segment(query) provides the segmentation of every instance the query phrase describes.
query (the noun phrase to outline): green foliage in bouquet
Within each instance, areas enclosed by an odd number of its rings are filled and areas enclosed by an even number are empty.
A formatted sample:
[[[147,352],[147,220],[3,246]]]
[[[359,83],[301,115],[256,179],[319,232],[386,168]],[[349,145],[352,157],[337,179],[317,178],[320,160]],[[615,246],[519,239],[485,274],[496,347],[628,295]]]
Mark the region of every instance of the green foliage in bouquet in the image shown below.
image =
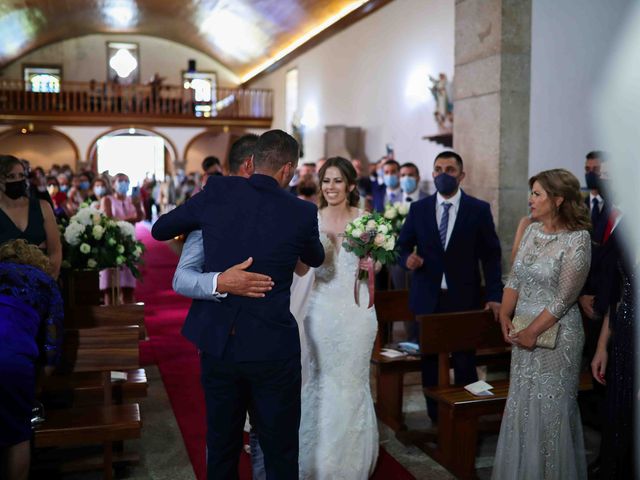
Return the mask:
[[[398,255],[395,249],[397,236],[391,222],[378,213],[368,213],[355,219],[346,226],[342,245],[347,251],[352,252],[357,256],[361,258],[370,257],[375,261],[385,264],[393,263],[396,259]]]
[[[142,254],[145,248],[143,244],[136,240],[134,226],[127,222],[110,218],[100,211],[91,207],[86,207],[80,209],[68,222],[60,227],[62,235],[63,251],[63,268],[98,270],[123,266],[128,267],[136,278],[140,277],[138,266],[142,261]]]

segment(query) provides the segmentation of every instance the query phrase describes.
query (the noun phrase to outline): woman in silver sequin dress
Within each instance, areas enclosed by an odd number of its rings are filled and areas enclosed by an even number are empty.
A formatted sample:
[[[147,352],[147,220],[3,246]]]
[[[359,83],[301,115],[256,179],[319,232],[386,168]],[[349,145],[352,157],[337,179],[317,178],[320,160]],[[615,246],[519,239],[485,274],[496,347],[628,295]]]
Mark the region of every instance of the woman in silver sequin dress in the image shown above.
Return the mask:
[[[586,479],[587,474],[581,421],[577,403],[577,396],[584,335],[580,311],[576,302],[588,274],[590,262],[589,214],[581,197],[579,181],[569,172],[561,168],[542,172],[529,180],[531,192],[529,203],[533,222],[525,231],[503,295],[500,319],[505,340],[513,345],[509,392],[499,437],[492,478],[496,480],[559,480]],[[535,347],[537,337],[558,321],[560,325],[555,349]],[[529,326],[517,334],[513,332],[512,318],[514,314],[534,319]]]

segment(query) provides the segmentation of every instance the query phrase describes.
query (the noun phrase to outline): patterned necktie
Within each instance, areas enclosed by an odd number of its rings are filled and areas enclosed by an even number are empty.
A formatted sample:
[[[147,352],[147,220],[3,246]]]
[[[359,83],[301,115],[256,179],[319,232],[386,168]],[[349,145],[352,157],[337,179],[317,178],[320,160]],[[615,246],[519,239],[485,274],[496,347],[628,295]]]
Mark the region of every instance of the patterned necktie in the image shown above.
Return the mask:
[[[443,248],[446,249],[446,240],[448,227],[449,217],[449,210],[452,204],[448,202],[442,202],[442,206],[444,210],[443,211],[439,228],[439,234]]]
[[[592,224],[593,229],[595,230],[600,214],[599,203],[598,199],[594,197],[592,200],[591,218]]]

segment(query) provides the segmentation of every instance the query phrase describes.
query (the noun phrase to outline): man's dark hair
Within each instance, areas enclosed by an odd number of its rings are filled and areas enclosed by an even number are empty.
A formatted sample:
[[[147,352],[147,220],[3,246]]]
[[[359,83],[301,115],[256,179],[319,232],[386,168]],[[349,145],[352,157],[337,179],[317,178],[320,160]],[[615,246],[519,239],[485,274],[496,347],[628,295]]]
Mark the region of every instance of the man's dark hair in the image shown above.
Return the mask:
[[[607,160],[607,156],[605,152],[598,150],[594,150],[596,151],[591,151],[586,155],[586,159],[589,160],[598,160],[602,162],[603,162]]]
[[[257,170],[275,173],[286,164],[290,162],[295,168],[299,157],[299,144],[292,136],[281,130],[270,130],[261,135],[257,142],[254,154],[254,163]]]
[[[237,174],[244,160],[254,154],[255,149],[259,136],[254,134],[245,134],[233,143],[229,152],[228,160],[229,170],[231,174]]]
[[[437,160],[441,158],[454,158],[459,167],[461,172],[464,171],[463,163],[463,159],[460,155],[453,151],[443,151],[435,157],[434,161],[434,165]]]
[[[203,160],[202,164],[202,168],[204,172],[206,172],[212,167],[218,165],[216,166],[221,166],[220,160],[217,157],[213,156],[208,156]]]
[[[400,167],[400,163],[395,160],[391,159],[384,162],[383,166],[390,165],[395,165],[398,169],[399,171]]]
[[[417,174],[419,177],[420,175],[420,173],[418,167],[414,163],[410,162],[406,162],[400,166],[400,169],[405,168],[413,168]]]

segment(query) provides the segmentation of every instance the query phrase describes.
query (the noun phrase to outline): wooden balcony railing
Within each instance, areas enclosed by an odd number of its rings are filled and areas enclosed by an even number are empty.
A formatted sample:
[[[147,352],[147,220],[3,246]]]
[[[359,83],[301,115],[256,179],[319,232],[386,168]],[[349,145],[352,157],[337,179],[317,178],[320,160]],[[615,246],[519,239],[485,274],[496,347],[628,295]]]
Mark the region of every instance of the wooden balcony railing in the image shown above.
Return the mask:
[[[273,95],[271,90],[260,89],[217,88],[213,102],[195,102],[194,91],[180,86],[163,85],[156,87],[149,85],[121,85],[109,83],[88,82],[61,82],[59,93],[45,93],[26,91],[25,82],[17,80],[0,80],[0,121],[15,120],[26,118],[57,120],[74,119],[96,122],[101,118],[111,121],[144,121],[156,123],[165,123],[212,124],[237,121],[243,123],[270,124],[273,114]],[[198,112],[202,107],[211,109],[209,113]]]

